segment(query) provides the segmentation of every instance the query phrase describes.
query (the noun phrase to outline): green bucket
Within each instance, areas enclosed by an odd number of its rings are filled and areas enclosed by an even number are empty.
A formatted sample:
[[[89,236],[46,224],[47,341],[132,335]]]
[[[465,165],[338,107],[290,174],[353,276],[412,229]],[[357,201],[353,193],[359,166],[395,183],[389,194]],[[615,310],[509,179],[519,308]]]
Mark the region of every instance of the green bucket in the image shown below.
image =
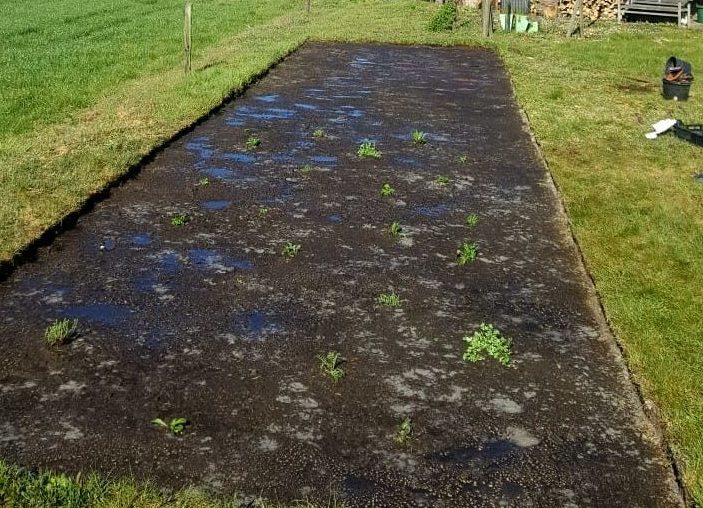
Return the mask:
[[[703,23],[703,4],[698,4],[697,7],[697,19],[698,23]]]

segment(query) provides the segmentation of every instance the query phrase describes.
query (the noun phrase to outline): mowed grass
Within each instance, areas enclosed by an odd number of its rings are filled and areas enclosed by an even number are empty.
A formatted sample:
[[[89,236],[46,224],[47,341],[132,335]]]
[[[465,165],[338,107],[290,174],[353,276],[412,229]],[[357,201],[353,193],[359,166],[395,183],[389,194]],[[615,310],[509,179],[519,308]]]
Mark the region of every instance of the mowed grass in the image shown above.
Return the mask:
[[[526,112],[568,210],[569,217],[609,319],[644,396],[657,404],[686,486],[694,499],[703,504],[703,355],[699,354],[703,311],[703,185],[694,183],[692,175],[701,170],[701,149],[669,136],[651,142],[643,136],[652,122],[672,116],[691,123],[703,122],[703,84],[695,82],[688,103],[664,102],[657,93],[665,60],[673,54],[692,62],[694,71],[703,68],[703,32],[678,29],[670,25],[630,25],[600,24],[588,30],[589,39],[566,40],[559,25],[532,36],[499,33],[487,44],[498,51],[513,79],[518,100]],[[437,6],[417,0],[331,0],[313,3],[312,16],[305,15],[303,2],[261,2],[260,8],[280,8],[281,14],[244,25],[221,23],[205,44],[198,14],[203,9],[195,2],[194,72],[186,78],[180,70],[180,46],[167,56],[144,50],[142,58],[113,72],[107,69],[80,101],[59,108],[30,92],[2,90],[16,95],[6,111],[32,111],[30,119],[12,118],[0,135],[0,260],[10,260],[15,253],[162,142],[206,112],[306,40],[370,41],[443,44],[482,44],[477,16],[463,13],[461,25],[449,34],[427,32],[426,25]],[[48,75],[64,73],[83,79],[93,63],[82,61],[71,69],[58,69],[50,58],[41,66]],[[165,40],[180,41],[180,3],[168,4],[176,19],[162,34]],[[128,40],[146,40],[154,25],[131,25]],[[119,16],[140,11],[146,3],[126,4]],[[32,14],[38,26],[51,22],[56,15]],[[22,44],[37,35],[30,32],[13,36]],[[84,85],[68,85],[63,97]],[[22,7],[7,7],[15,18]],[[31,10],[52,9],[49,3]],[[14,22],[27,25],[30,17]]]

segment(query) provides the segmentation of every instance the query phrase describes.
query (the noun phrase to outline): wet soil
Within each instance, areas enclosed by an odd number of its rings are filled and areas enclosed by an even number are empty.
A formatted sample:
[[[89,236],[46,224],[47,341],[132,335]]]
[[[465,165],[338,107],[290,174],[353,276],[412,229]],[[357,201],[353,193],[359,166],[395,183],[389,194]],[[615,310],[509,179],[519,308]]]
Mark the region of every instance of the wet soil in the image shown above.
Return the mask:
[[[567,230],[551,183],[519,114],[505,70],[493,53],[471,49],[308,44],[203,124],[170,145],[132,179],[0,285],[0,456],[13,463],[72,472],[91,470],[154,480],[165,488],[197,484],[225,494],[235,491],[285,501],[303,497],[325,501],[333,495],[354,506],[675,506],[678,502],[670,467],[654,442],[591,292],[589,282]],[[462,361],[463,339],[484,322],[493,324],[515,343],[512,368],[490,361],[473,364]],[[78,318],[80,337],[57,351],[44,345],[43,331],[54,318]],[[321,372],[315,356],[333,350],[341,352],[347,377],[336,385]],[[182,417],[192,422],[180,438],[150,424],[152,418]],[[477,242],[477,261],[458,267],[455,251],[464,240]],[[394,440],[401,418],[411,417],[415,433],[406,445]],[[355,151],[364,138],[377,142],[381,159],[359,158]],[[399,309],[379,308],[375,297],[394,289],[403,300]],[[288,260],[279,254],[286,241],[302,245],[297,256]],[[413,128],[427,132],[427,144],[411,143]],[[396,189],[395,197],[383,198],[379,190],[386,181]],[[396,220],[405,234],[393,239],[386,230]],[[181,227],[170,224],[175,214],[186,214],[191,220]],[[256,149],[245,148],[252,134],[262,141]],[[479,215],[476,227],[465,225],[469,212]],[[449,177],[449,185],[435,183],[439,175]]]

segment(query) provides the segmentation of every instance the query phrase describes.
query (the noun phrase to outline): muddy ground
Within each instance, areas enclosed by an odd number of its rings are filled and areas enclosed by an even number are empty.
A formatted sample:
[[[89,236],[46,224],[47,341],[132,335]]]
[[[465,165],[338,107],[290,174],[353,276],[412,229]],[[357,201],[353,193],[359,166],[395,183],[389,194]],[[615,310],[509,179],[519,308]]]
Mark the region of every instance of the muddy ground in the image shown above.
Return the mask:
[[[521,120],[506,73],[494,54],[477,49],[308,44],[210,119],[170,145],[129,181],[0,285],[0,456],[13,463],[72,472],[91,470],[150,479],[167,488],[195,484],[225,494],[236,492],[286,501],[305,497],[323,501],[334,495],[354,506],[675,506],[678,500],[670,467],[655,443],[597,306],[544,167]],[[464,363],[462,337],[489,322],[513,340],[513,366],[506,368],[494,361]],[[57,351],[44,345],[43,331],[52,320],[65,317],[79,319],[80,337]],[[347,376],[336,385],[320,371],[315,355],[332,350],[341,352]],[[191,423],[179,438],[149,423],[151,419],[185,416]],[[463,241],[477,242],[477,261],[458,267],[455,252]],[[363,139],[376,141],[381,159],[361,159],[355,152]],[[394,440],[401,418],[412,418],[414,434],[406,445]],[[374,299],[392,289],[402,297],[400,309],[382,308]],[[279,254],[285,241],[302,245],[298,256],[288,260]],[[413,128],[427,132],[427,144],[410,142]],[[386,227],[398,220],[405,234],[393,239]],[[381,197],[379,188],[388,181],[396,190],[394,197]],[[184,226],[171,225],[172,216],[183,213],[192,219]],[[262,141],[257,149],[246,149],[252,134]],[[475,228],[464,222],[470,212],[479,216]],[[449,185],[437,184],[437,176],[449,177]]]

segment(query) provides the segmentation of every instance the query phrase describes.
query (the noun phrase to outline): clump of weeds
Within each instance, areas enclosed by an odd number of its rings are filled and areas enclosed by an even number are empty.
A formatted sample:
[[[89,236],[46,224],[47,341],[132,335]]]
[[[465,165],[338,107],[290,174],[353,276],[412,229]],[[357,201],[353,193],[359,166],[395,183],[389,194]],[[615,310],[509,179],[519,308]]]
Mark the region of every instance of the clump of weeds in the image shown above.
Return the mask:
[[[342,362],[341,355],[337,352],[329,352],[325,355],[318,355],[317,358],[319,362],[320,368],[325,374],[329,375],[332,380],[336,383],[340,381],[345,376],[345,372],[341,367]]]
[[[170,221],[173,226],[183,226],[189,222],[190,221],[190,217],[186,214],[182,213],[179,213],[172,215]]]
[[[394,308],[400,307],[400,298],[398,294],[393,290],[389,293],[382,293],[377,296],[376,301],[377,304],[387,307]]]
[[[286,258],[291,259],[297,255],[301,249],[301,244],[295,244],[291,242],[286,242],[282,248],[281,255]]]
[[[458,265],[463,266],[474,261],[475,261],[478,252],[476,244],[472,242],[464,242],[457,251],[457,261]]]
[[[479,221],[477,214],[473,213],[469,214],[468,214],[465,220],[467,226],[472,227],[476,226],[478,223],[478,219]]]
[[[258,210],[258,212],[259,216],[263,217],[267,216],[270,211],[270,209],[269,208],[264,206],[260,206]]]
[[[203,177],[197,182],[196,186],[202,187],[207,186],[211,183],[210,182],[209,178],[205,177]]]
[[[362,157],[377,158],[375,159],[381,158],[382,153],[378,150],[375,143],[369,140],[364,140],[359,146],[357,150],[357,156]]]
[[[450,182],[450,178],[444,175],[440,175],[436,177],[434,181],[437,186],[442,187],[448,186]]]
[[[384,183],[381,188],[380,192],[382,197],[392,197],[395,193],[395,189],[388,183]]]
[[[322,129],[316,129],[313,133],[313,138],[318,139],[322,139],[327,137],[327,136],[326,132]]]
[[[176,435],[180,435],[184,430],[186,426],[189,423],[187,419],[182,417],[172,418],[168,423],[161,418],[157,418],[151,421],[151,423],[158,426],[169,430],[172,434]]]
[[[394,439],[398,444],[405,445],[411,441],[413,432],[413,427],[412,422],[410,418],[406,416],[400,422]]]
[[[511,365],[512,346],[512,342],[509,338],[503,337],[499,330],[495,329],[492,324],[481,323],[478,330],[471,335],[463,338],[466,343],[466,350],[463,355],[463,359],[473,363],[484,360],[488,357],[495,359],[502,365],[507,367]]]
[[[394,222],[389,225],[388,230],[389,234],[393,237],[397,237],[402,233],[402,229],[401,225],[397,222]]]
[[[309,164],[306,164],[300,168],[300,172],[305,175],[307,175],[313,171],[313,166]]]
[[[68,342],[74,337],[76,336],[78,328],[78,320],[71,320],[64,318],[65,319],[60,319],[53,322],[46,328],[44,336],[46,343],[50,346],[54,347],[66,344]]]
[[[260,146],[261,144],[261,139],[255,135],[250,135],[247,140],[245,144],[246,144],[247,149],[252,150]]]
[[[466,156],[465,154],[457,157],[457,161],[463,164],[468,162],[469,158],[467,154]]]
[[[411,134],[411,138],[414,144],[425,144],[427,140],[426,137],[426,133],[422,131],[418,130],[413,130]]]

